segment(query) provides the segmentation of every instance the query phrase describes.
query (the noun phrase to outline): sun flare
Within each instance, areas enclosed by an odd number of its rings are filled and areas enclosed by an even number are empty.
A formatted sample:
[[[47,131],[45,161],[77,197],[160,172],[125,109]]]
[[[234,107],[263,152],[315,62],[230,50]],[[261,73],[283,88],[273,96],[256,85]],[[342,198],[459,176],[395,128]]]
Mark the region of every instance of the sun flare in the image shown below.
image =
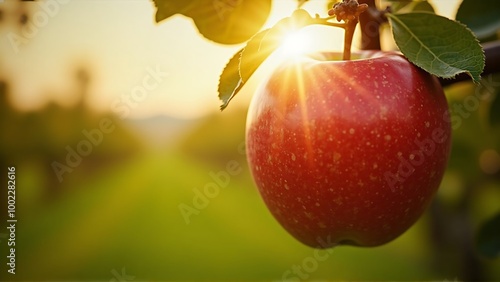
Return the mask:
[[[295,31],[297,32],[291,32],[286,35],[281,46],[281,52],[286,56],[298,56],[307,52],[310,51],[311,45],[311,40],[307,33]]]

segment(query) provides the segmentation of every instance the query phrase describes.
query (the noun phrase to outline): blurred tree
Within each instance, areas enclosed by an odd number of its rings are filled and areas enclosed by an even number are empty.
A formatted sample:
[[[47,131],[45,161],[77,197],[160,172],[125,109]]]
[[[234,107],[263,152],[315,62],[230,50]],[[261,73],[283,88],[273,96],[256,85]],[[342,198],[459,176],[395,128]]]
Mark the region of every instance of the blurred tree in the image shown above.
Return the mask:
[[[89,71],[81,68],[76,71],[76,78],[79,92],[67,95],[78,95],[78,102],[69,108],[63,107],[53,102],[48,104],[40,110],[26,113],[17,111],[8,101],[8,86],[6,82],[1,82],[0,95],[0,109],[1,117],[0,130],[2,137],[0,145],[0,154],[3,164],[37,163],[45,180],[45,194],[49,200],[61,195],[63,186],[52,164],[56,162],[70,167],[72,172],[63,174],[64,179],[87,177],[89,173],[95,172],[104,167],[122,160],[140,149],[142,145],[138,138],[125,127],[120,119],[109,113],[98,113],[89,108],[85,102],[85,98],[88,94],[88,85],[90,81]],[[78,167],[73,167],[68,164],[69,152],[68,147],[78,152],[78,145],[82,142],[89,142],[87,136],[83,134],[84,129],[88,132],[99,129],[99,124],[104,119],[109,119],[115,128],[111,134],[103,134],[102,141],[92,146],[91,151],[88,156],[81,156],[82,160]]]

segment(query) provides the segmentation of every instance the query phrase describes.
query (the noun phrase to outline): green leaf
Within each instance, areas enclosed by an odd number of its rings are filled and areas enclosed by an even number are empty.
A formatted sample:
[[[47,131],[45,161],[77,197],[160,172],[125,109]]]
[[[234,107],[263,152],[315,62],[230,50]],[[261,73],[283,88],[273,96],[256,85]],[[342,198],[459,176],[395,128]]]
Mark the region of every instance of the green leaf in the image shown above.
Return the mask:
[[[475,34],[481,40],[495,35],[500,28],[500,5],[498,5],[498,1],[488,0],[483,0],[479,1],[475,0],[463,0],[457,12],[456,19],[469,27]]]
[[[477,238],[477,247],[479,252],[486,257],[493,259],[500,257],[500,213],[497,213],[495,216],[482,225],[478,233]]]
[[[435,13],[433,6],[427,1],[414,1],[410,7],[410,11],[414,12],[418,11],[425,12]]]
[[[219,99],[222,101],[221,110],[223,110],[227,107],[229,103],[234,97],[241,89],[246,82],[246,80],[242,80],[241,71],[242,55],[248,47],[251,51],[254,47],[253,45],[259,45],[262,39],[269,30],[270,29],[266,29],[253,36],[243,49],[237,52],[230,60],[224,69],[220,77],[218,90],[219,94]],[[251,57],[251,55],[247,52],[247,57]],[[260,65],[259,63],[254,70]],[[266,59],[264,58],[262,61]]]
[[[483,71],[485,62],[484,53],[480,44],[471,31],[464,25],[450,19],[430,13],[422,12],[416,12],[405,14],[387,14],[391,25],[394,38],[400,50],[411,62],[432,74],[444,78],[452,78],[461,73],[467,73],[477,83],[480,79],[480,75]]]
[[[400,0],[398,1],[389,1],[391,4],[391,8],[392,12],[397,13],[405,13],[417,11],[428,12],[434,13],[434,9],[430,3],[424,0],[419,1],[405,0]]]
[[[245,47],[242,51],[240,59],[239,70],[240,76],[245,83],[249,78],[266,58],[278,47],[276,46],[263,46],[261,49],[261,44],[263,39],[270,29],[265,29],[252,37],[247,43]]]
[[[166,19],[175,14],[182,14],[192,18],[200,33],[207,39],[223,44],[232,44],[243,43],[249,39],[260,30],[267,19],[271,8],[271,0],[186,0],[182,1],[172,0],[153,0],[157,8],[155,19],[159,22]]]
[[[175,1],[161,0],[152,0],[154,3],[157,9],[155,17],[155,20],[157,23],[163,20],[167,19],[173,15],[178,13],[181,14],[193,7],[196,0]]]
[[[314,23],[314,22],[310,15],[305,10],[299,9],[294,11],[291,17],[284,18],[271,28],[260,32],[253,37],[246,45],[241,55],[240,64],[240,76],[245,83],[255,71],[269,55],[279,47],[283,40],[288,34],[306,26]]]
[[[278,48],[289,32],[296,31],[301,28],[316,23],[306,11],[298,9],[289,17],[283,19],[270,29],[266,29],[256,34],[249,40],[244,48],[232,57],[221,75],[219,83],[219,97],[222,101],[221,110],[225,109],[228,104],[241,89],[251,76],[270,54]],[[235,68],[239,57],[238,77],[235,72]]]
[[[244,84],[240,77],[239,72],[239,63],[241,54],[244,49],[241,49],[230,59],[220,76],[218,88],[219,98],[223,103],[221,106],[221,110],[224,110],[232,99],[241,88]]]
[[[393,13],[398,13],[402,10],[412,2],[411,0],[405,0],[395,1],[397,0],[391,1],[389,0],[390,4],[391,10]]]

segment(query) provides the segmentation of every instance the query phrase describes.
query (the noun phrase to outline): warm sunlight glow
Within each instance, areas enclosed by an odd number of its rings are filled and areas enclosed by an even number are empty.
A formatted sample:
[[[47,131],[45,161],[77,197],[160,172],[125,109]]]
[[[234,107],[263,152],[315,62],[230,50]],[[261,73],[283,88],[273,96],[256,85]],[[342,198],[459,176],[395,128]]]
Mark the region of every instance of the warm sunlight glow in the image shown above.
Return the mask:
[[[311,40],[307,34],[302,32],[290,32],[285,38],[283,42],[281,47],[282,51],[285,56],[295,56],[306,53],[311,46],[309,41]]]

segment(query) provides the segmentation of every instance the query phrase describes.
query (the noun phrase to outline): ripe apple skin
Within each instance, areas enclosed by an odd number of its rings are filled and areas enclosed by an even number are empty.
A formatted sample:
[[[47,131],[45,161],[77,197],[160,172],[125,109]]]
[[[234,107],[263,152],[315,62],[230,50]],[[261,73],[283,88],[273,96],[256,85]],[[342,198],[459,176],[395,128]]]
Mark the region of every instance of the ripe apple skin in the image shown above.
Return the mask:
[[[358,60],[338,61],[308,57],[289,61],[277,68],[263,84],[253,98],[249,109],[246,128],[247,155],[252,174],[263,200],[279,223],[298,240],[311,247],[326,248],[341,244],[364,246],[378,246],[395,239],[415,223],[428,205],[439,186],[446,167],[450,151],[451,131],[447,101],[437,79],[414,65],[397,53],[363,51],[358,54]]]

